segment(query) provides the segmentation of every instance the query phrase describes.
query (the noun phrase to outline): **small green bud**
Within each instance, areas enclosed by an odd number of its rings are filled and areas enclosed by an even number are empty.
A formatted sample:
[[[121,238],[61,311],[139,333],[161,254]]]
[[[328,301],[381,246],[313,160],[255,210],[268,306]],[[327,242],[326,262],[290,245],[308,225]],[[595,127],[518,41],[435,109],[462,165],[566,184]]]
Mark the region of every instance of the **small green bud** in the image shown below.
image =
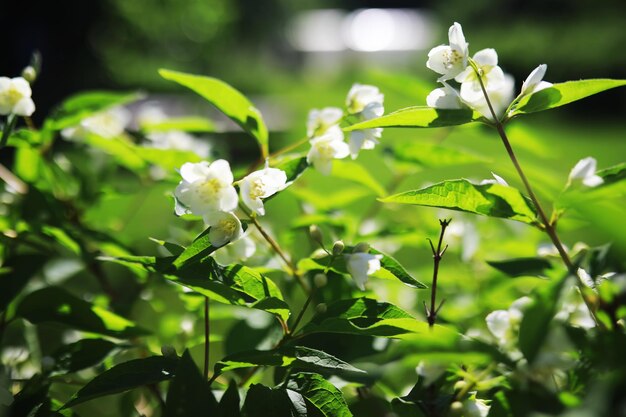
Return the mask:
[[[327,305],[324,303],[319,303],[315,308],[316,313],[321,314],[325,313],[327,310]]]
[[[463,408],[463,403],[459,401],[455,401],[451,404],[450,409],[450,411],[449,416],[455,417],[459,417],[463,415],[464,407]]]
[[[312,239],[318,243],[323,246],[323,236],[320,228],[316,225],[310,225],[309,228],[309,233]]]
[[[327,284],[328,280],[327,275],[322,273],[319,273],[314,276],[314,285],[318,288],[324,287]]]
[[[178,356],[174,347],[170,345],[166,345],[161,347],[161,352],[163,356],[167,357],[171,357]]]
[[[31,66],[29,65],[22,70],[21,76],[30,84],[31,84],[35,81],[37,77],[37,73],[35,69]]]
[[[370,246],[369,244],[364,242],[360,242],[354,247],[353,252],[356,253],[365,253],[369,252],[370,248]]]
[[[345,246],[343,242],[344,241],[339,240],[335,242],[332,249],[332,254],[335,256],[337,256],[341,254],[344,250]]]
[[[467,382],[463,380],[460,380],[455,383],[454,388],[455,391],[461,391],[467,387]]]

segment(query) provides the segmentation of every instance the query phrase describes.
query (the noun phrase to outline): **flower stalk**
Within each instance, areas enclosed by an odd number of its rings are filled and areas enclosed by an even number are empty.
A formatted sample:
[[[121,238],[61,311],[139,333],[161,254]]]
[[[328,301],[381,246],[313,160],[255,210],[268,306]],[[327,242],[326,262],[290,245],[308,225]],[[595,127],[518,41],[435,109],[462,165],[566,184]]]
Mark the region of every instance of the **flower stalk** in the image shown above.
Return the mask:
[[[437,282],[440,262],[448,247],[448,245],[442,248],[445,231],[453,219],[439,219],[441,229],[436,250],[430,238],[428,240],[430,244],[433,255],[434,268],[433,269],[433,277],[431,293],[431,305],[429,309],[426,304],[424,300],[424,305],[428,322],[430,327],[434,326],[437,315],[444,303],[445,299],[441,301],[437,308],[436,304]]]

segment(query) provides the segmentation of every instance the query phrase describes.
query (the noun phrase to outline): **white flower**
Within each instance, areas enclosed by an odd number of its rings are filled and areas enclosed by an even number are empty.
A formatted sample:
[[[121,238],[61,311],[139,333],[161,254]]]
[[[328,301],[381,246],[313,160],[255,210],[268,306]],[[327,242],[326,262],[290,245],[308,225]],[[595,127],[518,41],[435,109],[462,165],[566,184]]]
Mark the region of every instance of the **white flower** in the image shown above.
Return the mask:
[[[238,262],[244,261],[254,255],[256,251],[256,242],[248,235],[244,233],[244,236],[234,242],[228,244],[214,252],[213,256],[218,263],[222,265],[227,265]]]
[[[476,396],[476,392],[473,392],[471,396],[463,402],[463,409],[465,417],[485,417],[489,414],[490,406],[486,404],[485,400],[477,399]]]
[[[552,86],[554,84],[544,81],[542,81],[547,69],[547,64],[541,64],[531,72],[522,85],[521,95],[528,95],[539,91]]]
[[[160,132],[154,132],[147,135],[146,138],[150,140],[149,146],[159,149],[173,149],[193,152],[197,155],[203,158],[207,158],[211,152],[211,144],[205,140],[201,140],[186,132],[175,130]]]
[[[350,152],[348,145],[344,142],[342,130],[337,126],[332,126],[324,135],[310,139],[311,147],[307,155],[307,162],[314,165],[314,167],[324,175],[329,175],[332,169],[332,160],[345,158]]]
[[[113,107],[107,110],[99,112],[82,120],[78,126],[63,129],[62,134],[66,139],[81,139],[90,134],[94,134],[104,138],[111,139],[120,136],[124,131],[131,119],[131,115],[129,111],[123,107]]]
[[[497,340],[500,346],[511,353],[516,351],[517,338],[520,324],[522,320],[524,309],[533,301],[528,297],[523,297],[514,301],[511,305],[508,310],[497,310],[488,314],[486,318],[486,323],[489,330]]]
[[[497,310],[488,314],[486,318],[486,323],[489,330],[496,338],[500,339],[504,339],[506,335],[511,327],[510,318],[509,312],[505,310]]]
[[[508,184],[503,178],[492,172],[493,179],[486,179],[481,181],[479,185],[492,184],[499,184],[505,186],[509,186]]]
[[[478,68],[480,75],[480,80],[473,67],[469,66],[461,73],[455,77],[455,80],[461,83],[460,95],[462,99],[468,102],[473,102],[484,96],[480,83],[481,79],[486,90],[495,90],[500,88],[504,82],[504,73],[498,65],[498,58],[497,53],[493,48],[488,48],[477,52],[472,58]]]
[[[221,211],[225,212],[234,210],[237,206],[238,202],[237,192],[232,184],[233,176],[228,161],[221,159],[210,164],[206,162],[194,163],[185,163],[180,170],[182,180],[176,188],[174,193],[176,198],[185,208],[182,210],[177,206],[177,214],[190,213],[198,215],[204,215],[216,211]]]
[[[597,161],[592,157],[588,157],[583,159],[582,159],[574,166],[569,175],[568,184],[575,183],[581,183],[586,186],[593,187],[600,185],[605,181],[599,176],[595,175]]]
[[[340,108],[332,107],[327,107],[320,110],[314,109],[309,112],[307,123],[307,136],[312,137],[319,136],[323,134],[331,127],[340,123],[343,116],[343,112]]]
[[[375,145],[379,143],[378,138],[380,138],[382,133],[383,128],[374,128],[370,129],[357,130],[350,132],[349,142],[349,146],[350,154],[352,159],[356,159],[361,149],[367,149],[365,150],[373,149]]]
[[[32,92],[30,85],[23,77],[16,77],[11,79],[7,77],[0,77],[0,115],[4,115],[15,114],[21,116],[31,116],[35,110],[35,104],[31,98]]]
[[[363,252],[358,252],[356,253],[346,255],[347,259],[346,267],[348,271],[354,279],[357,286],[360,290],[365,290],[365,283],[369,275],[373,274],[381,268],[380,260],[384,257],[379,254],[371,254]]]
[[[574,283],[564,289],[561,295],[561,307],[555,318],[568,323],[573,326],[588,329],[596,327],[596,324],[587,306],[582,298],[580,291]],[[587,272],[579,268],[578,273],[581,278],[583,278],[582,274],[586,274],[586,278],[590,281],[582,280],[587,285],[594,285],[590,288],[595,288],[595,284]]]
[[[423,378],[423,382],[425,386],[431,385],[433,383],[442,375],[443,375],[448,366],[441,363],[421,360],[416,368],[416,372],[419,376]]]
[[[204,220],[207,225],[210,226],[209,235],[209,240],[212,246],[216,247],[220,247],[230,242],[233,242],[240,238],[243,233],[242,225],[239,219],[234,214],[227,212],[213,212],[204,216]]]
[[[368,105],[374,106],[379,105],[382,107],[384,96],[377,87],[369,85],[363,85],[356,82],[351,88],[347,96],[346,103],[347,109],[350,114],[362,113]],[[381,110],[380,114],[382,114]]]
[[[466,69],[469,54],[468,45],[463,34],[461,25],[455,22],[449,29],[448,33],[449,41],[449,45],[441,45],[434,48],[429,52],[426,66],[430,69],[442,75],[437,81],[443,81],[451,79],[455,77]]]
[[[239,182],[240,194],[243,201],[253,212],[261,216],[265,215],[265,211],[262,198],[266,198],[271,196],[279,191],[283,190],[286,186],[287,177],[285,171],[275,168],[268,168],[267,163],[265,168],[261,170],[253,172],[244,178]]]
[[[508,74],[503,74],[503,82],[495,82],[486,85],[486,90],[493,109],[499,119],[508,107],[513,99],[515,86],[513,77]],[[461,97],[470,107],[484,116],[488,119],[493,121],[493,117],[483,93],[481,90],[480,95],[474,93],[473,87],[467,90],[472,92],[463,97],[463,86],[467,83],[463,83],[461,87]]]
[[[461,99],[459,92],[444,81],[442,81],[443,87],[434,89],[427,97],[426,100],[428,106],[433,108],[444,109],[460,109],[466,107]]]

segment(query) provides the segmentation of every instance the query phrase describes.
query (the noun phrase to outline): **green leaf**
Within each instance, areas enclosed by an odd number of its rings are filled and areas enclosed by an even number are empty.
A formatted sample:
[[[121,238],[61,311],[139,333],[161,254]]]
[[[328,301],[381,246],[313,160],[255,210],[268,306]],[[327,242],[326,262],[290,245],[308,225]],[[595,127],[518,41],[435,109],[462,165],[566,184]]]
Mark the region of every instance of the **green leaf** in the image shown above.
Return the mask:
[[[511,117],[522,114],[537,112],[562,106],[596,94],[604,91],[626,85],[626,80],[600,79],[591,79],[587,80],[569,81],[567,82],[554,84],[550,87],[526,96],[522,97],[512,110],[509,117]]]
[[[301,334],[322,333],[340,333],[386,337],[396,337],[406,334],[423,331],[422,327],[416,319],[395,305],[366,298],[338,300],[328,305],[327,310],[314,316],[310,322],[302,328]]]
[[[54,369],[55,371],[71,373],[100,364],[103,360],[111,351],[117,347],[117,344],[103,339],[84,339],[77,342],[62,346],[51,356],[55,359]]]
[[[209,238],[210,226],[198,236],[173,262],[174,267],[181,268],[190,263],[196,262],[214,252],[217,248],[210,243],[210,236]]]
[[[532,365],[547,338],[552,320],[557,311],[557,307],[561,290],[566,279],[561,279],[538,289],[533,295],[533,303],[524,310],[522,319],[519,330],[519,348],[530,365]]]
[[[215,132],[215,126],[212,121],[203,117],[191,116],[170,118],[165,120],[153,122],[143,122],[140,126],[141,130],[145,132],[165,132],[174,130],[178,131],[193,132]]]
[[[133,360],[119,364],[100,374],[90,381],[73,396],[71,400],[64,405],[63,408],[68,408],[93,399],[112,394],[123,392],[141,386],[153,384],[173,378],[178,367],[179,357],[152,356],[147,358]]]
[[[306,156],[294,156],[296,157],[282,159],[273,167],[285,171],[287,178],[287,182],[292,182],[296,180],[305,170],[309,165]]]
[[[363,185],[376,193],[379,197],[387,195],[387,193],[385,189],[371,173],[371,172],[361,165],[351,161],[337,160],[333,162],[333,168],[332,173],[333,177],[346,179]]]
[[[502,272],[512,277],[529,276],[546,276],[546,270],[552,269],[552,265],[546,258],[532,257],[528,257],[526,258],[519,258],[500,261],[486,261],[489,265]]]
[[[301,346],[294,346],[296,347],[265,351],[255,350],[235,353],[224,358],[216,363],[214,370],[218,374],[236,369],[246,368],[260,366],[272,366],[276,367],[299,366],[314,370],[320,372],[351,372],[362,373],[365,372],[323,351]]]
[[[164,78],[168,80],[173,81],[190,89],[203,97],[254,137],[256,138],[260,146],[263,159],[268,156],[268,130],[258,109],[240,92],[229,85],[215,78],[189,74],[164,69],[160,69],[159,74]]]
[[[194,152],[174,149],[162,149],[147,147],[135,147],[137,154],[145,161],[151,164],[157,165],[161,167],[169,173],[174,173],[176,169],[179,169],[185,162],[200,162],[203,158]]]
[[[21,300],[16,312],[17,315],[35,324],[46,322],[57,322],[79,330],[101,334],[119,338],[130,338],[150,334],[132,322],[102,308],[95,306],[72,295],[62,288],[50,286],[31,293]]]
[[[422,189],[404,192],[379,200],[385,203],[396,203],[445,208],[493,217],[505,218],[531,224],[537,224],[536,213],[533,204],[515,188],[498,184],[490,184],[476,185],[464,179],[444,181]]]
[[[288,417],[297,416],[297,414],[293,414],[291,402],[285,390],[281,389],[274,389],[258,384],[252,384],[247,393],[245,402],[243,406],[243,412],[246,417],[267,417],[271,416],[282,417]]]
[[[465,164],[484,163],[486,159],[467,151],[438,144],[429,143],[421,141],[419,142],[412,141],[413,142],[395,145],[389,149],[397,160],[408,162],[414,162],[425,167],[432,168],[456,166]]]
[[[67,99],[56,109],[51,117],[45,123],[44,128],[51,130],[59,130],[76,125],[83,119],[108,108],[125,104],[141,98],[141,94],[122,92],[98,91],[91,91],[76,94]]]
[[[308,373],[298,373],[290,378],[287,388],[300,394],[316,409],[320,411],[324,417],[351,417],[352,415],[344,398],[340,390],[339,390],[322,376],[318,374]]]
[[[138,148],[124,137],[107,138],[91,133],[86,133],[82,140],[88,145],[102,150],[113,157],[122,165],[132,170],[139,170],[145,167],[146,163],[139,153]]]
[[[402,109],[383,116],[346,127],[343,131],[350,131],[381,127],[403,127],[426,128],[441,127],[459,125],[469,123],[477,120],[481,116],[468,109],[437,109],[425,106],[416,106]]]
[[[614,166],[597,171],[595,175],[602,177],[604,182],[601,185],[601,186],[615,183],[626,179],[626,162]]]
[[[209,416],[218,414],[218,404],[211,390],[209,383],[201,374],[187,349],[180,358],[174,377],[169,386],[163,417]]]

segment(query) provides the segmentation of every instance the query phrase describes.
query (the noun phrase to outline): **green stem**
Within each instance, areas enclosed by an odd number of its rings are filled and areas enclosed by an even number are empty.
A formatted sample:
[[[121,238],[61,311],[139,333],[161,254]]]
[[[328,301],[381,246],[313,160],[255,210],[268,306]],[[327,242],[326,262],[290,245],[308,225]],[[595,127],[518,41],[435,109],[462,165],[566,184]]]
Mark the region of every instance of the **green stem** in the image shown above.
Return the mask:
[[[209,312],[210,314],[209,305],[209,298],[205,296],[204,309],[204,331],[205,335],[204,348],[204,366],[203,373],[205,380],[208,379],[209,366],[210,340],[210,331]]]
[[[310,292],[308,297],[305,303],[299,313],[292,327],[292,333],[296,333],[295,332],[305,313],[316,293],[317,288],[315,286],[311,292]]]
[[[443,300],[438,308],[436,304],[437,282],[440,262],[448,246],[442,249],[443,239],[447,226],[450,224],[451,220],[443,220],[439,220],[441,228],[438,244],[436,249],[429,238],[429,241],[433,255],[434,268],[433,269],[433,277],[431,295],[431,306],[427,313],[427,320],[430,327],[434,326],[438,312],[443,304]]]
[[[0,139],[0,149],[1,149],[6,146],[9,137],[15,126],[17,122],[17,116],[14,114],[12,114],[7,117],[7,120],[3,130],[2,135]]]

